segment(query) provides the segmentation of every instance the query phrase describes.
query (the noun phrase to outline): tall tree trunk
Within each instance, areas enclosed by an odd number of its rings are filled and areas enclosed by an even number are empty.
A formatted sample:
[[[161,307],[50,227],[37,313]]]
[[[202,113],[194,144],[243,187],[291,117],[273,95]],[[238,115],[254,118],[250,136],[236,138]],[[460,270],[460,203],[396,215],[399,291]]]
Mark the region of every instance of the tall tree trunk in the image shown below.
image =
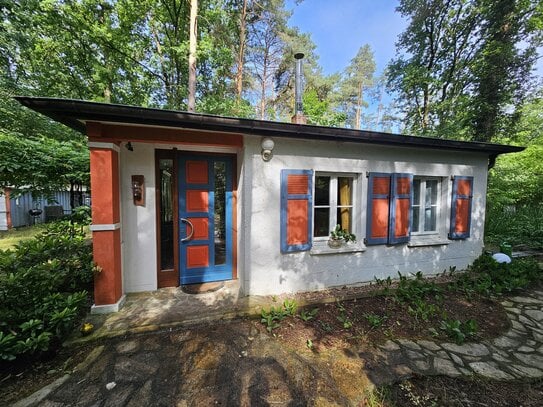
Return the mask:
[[[425,85],[423,93],[423,106],[422,119],[421,126],[424,133],[427,131],[429,123],[429,92],[428,85]]]
[[[235,81],[236,83],[236,95],[238,102],[241,98],[243,87],[243,77],[244,63],[246,39],[247,11],[247,0],[243,0],[243,3],[240,18],[239,48],[237,59],[237,69]]]
[[[265,78],[262,82],[261,87],[261,92],[260,111],[260,119],[263,120],[265,119],[266,105],[266,80]]]
[[[196,76],[196,61],[197,33],[197,22],[198,0],[191,0],[190,3],[191,6],[190,11],[190,23],[189,46],[189,67],[188,90],[188,112],[194,112],[195,110]]]
[[[362,102],[363,92],[363,86],[361,83],[358,88],[357,102],[355,119],[354,128],[358,130],[360,129],[361,115]]]

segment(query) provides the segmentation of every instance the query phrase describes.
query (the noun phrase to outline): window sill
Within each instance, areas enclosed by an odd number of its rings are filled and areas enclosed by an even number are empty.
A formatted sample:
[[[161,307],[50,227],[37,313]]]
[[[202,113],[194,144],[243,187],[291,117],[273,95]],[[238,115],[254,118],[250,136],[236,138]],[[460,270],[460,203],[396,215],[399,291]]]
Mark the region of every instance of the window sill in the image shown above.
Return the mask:
[[[447,245],[451,242],[445,238],[438,236],[432,236],[430,237],[412,237],[410,241],[407,246],[410,247],[421,247],[436,246]]]
[[[321,255],[334,254],[351,253],[362,252],[366,251],[366,246],[362,242],[350,243],[345,244],[338,248],[330,248],[326,242],[316,242],[313,246],[310,251],[310,255]]]

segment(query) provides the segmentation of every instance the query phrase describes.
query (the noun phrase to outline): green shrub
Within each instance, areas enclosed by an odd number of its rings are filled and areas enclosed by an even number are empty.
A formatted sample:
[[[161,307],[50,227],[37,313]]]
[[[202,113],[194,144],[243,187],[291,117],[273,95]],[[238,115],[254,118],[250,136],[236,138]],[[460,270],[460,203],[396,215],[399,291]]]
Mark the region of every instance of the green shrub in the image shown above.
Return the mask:
[[[531,283],[541,279],[541,271],[536,260],[532,258],[524,258],[514,259],[510,264],[498,263],[489,254],[483,254],[469,267],[468,272],[460,276],[454,284],[454,288],[465,292],[468,296],[472,293],[477,293],[483,295],[498,295],[516,290],[527,286]]]
[[[87,300],[87,291],[92,280],[92,248],[87,242],[81,226],[67,221],[60,221],[49,225],[43,232],[34,239],[21,242],[12,250],[0,251],[0,359],[12,360],[18,357],[34,355],[47,350],[61,341],[73,328]]]
[[[498,245],[505,241],[513,245],[524,245],[536,249],[543,249],[543,204],[538,205],[518,207],[491,207],[487,212],[485,230],[485,241],[489,244]]]

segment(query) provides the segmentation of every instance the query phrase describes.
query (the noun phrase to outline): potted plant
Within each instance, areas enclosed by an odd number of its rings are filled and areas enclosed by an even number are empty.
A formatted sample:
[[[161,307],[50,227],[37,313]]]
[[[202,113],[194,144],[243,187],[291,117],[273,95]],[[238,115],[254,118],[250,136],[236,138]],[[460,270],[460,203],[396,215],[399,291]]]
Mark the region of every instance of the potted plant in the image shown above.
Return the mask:
[[[354,234],[350,233],[346,230],[341,228],[341,227],[338,223],[330,235],[328,242],[329,247],[333,248],[337,248],[341,247],[345,243],[352,242],[356,242],[356,237]]]

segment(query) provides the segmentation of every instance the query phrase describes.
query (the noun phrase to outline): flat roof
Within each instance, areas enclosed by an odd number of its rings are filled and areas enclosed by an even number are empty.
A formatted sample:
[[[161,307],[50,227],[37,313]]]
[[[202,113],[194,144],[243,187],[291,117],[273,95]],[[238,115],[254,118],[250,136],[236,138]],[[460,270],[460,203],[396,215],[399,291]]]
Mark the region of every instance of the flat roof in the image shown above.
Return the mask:
[[[196,113],[104,103],[70,99],[39,97],[15,96],[16,100],[23,105],[68,126],[77,131],[86,134],[86,122],[97,122],[119,124],[135,124],[151,126],[263,136],[272,137],[351,142],[402,147],[410,147],[477,152],[487,154],[494,157],[500,154],[523,151],[525,147],[476,142],[472,142],[426,137],[413,136],[372,131],[268,121],[227,117]]]

